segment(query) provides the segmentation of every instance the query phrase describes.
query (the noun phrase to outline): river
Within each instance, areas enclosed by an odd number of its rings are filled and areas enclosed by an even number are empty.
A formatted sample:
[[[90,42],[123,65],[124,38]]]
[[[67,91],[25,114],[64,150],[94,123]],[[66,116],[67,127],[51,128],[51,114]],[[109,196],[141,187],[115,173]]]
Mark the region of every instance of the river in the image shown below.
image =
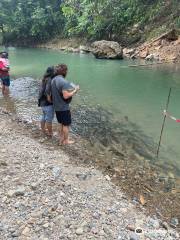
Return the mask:
[[[180,68],[176,65],[167,64],[152,66],[131,67],[130,65],[140,64],[138,61],[128,60],[115,60],[111,61],[105,60],[97,60],[91,55],[67,53],[53,50],[24,48],[9,48],[9,52],[11,67],[11,76],[13,80],[11,83],[11,94],[8,100],[4,99],[0,94],[0,106],[6,105],[7,108],[24,118],[31,119],[37,119],[40,111],[37,106],[37,95],[39,82],[46,68],[59,63],[64,63],[68,65],[69,70],[67,78],[75,83],[80,85],[80,91],[78,95],[74,100],[73,106],[76,106],[77,111],[75,111],[76,124],[73,128],[81,134],[84,125],[88,125],[91,130],[101,128],[103,125],[96,122],[99,114],[107,118],[102,122],[107,131],[109,126],[112,127],[108,134],[114,134],[113,130],[124,121],[131,124],[126,126],[133,126],[133,130],[138,130],[134,141],[138,141],[138,136],[145,145],[150,144],[151,155],[151,159],[155,158],[163,119],[162,111],[165,107],[170,87],[173,87],[168,110],[175,116],[180,118],[180,74]],[[180,124],[167,118],[163,134],[159,157],[165,166],[167,163],[171,163],[176,170],[175,174],[180,175],[180,149],[179,145],[180,135]],[[130,127],[128,132],[133,132]],[[78,120],[80,123],[78,129]],[[89,112],[85,112],[87,108]]]

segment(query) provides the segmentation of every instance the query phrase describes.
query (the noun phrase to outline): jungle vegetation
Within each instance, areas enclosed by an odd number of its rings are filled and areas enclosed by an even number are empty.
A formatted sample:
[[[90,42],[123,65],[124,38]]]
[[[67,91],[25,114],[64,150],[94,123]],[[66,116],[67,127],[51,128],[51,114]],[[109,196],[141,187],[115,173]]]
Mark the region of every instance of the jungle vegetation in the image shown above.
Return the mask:
[[[127,44],[136,43],[136,42],[145,40],[151,34],[162,32],[169,28],[180,28],[180,15],[179,17],[180,4],[180,0],[0,0],[0,33],[3,43],[16,43],[20,45],[29,45],[45,42],[58,36],[60,38],[66,38],[73,37],[84,38],[90,41],[100,39],[115,40]]]

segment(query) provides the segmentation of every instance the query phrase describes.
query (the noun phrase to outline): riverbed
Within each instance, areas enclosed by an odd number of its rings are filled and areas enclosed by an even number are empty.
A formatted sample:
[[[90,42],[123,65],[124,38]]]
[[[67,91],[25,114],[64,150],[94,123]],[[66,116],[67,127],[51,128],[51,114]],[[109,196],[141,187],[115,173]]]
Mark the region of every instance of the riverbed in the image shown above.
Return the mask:
[[[170,87],[172,87],[172,93],[170,99],[169,110],[174,116],[179,117],[180,82],[179,75],[180,69],[178,65],[169,64],[138,67],[139,62],[131,60],[116,61],[98,60],[91,55],[75,54],[52,50],[36,49],[10,48],[9,51],[11,67],[11,92],[9,97],[5,98],[0,95],[0,106],[5,108],[31,124],[38,124],[40,114],[40,110],[37,105],[37,100],[38,90],[43,73],[48,66],[54,65],[60,63],[64,63],[68,65],[69,70],[67,78],[75,83],[80,85],[81,90],[74,99],[72,105],[73,122],[72,127],[72,132],[76,137],[81,139],[79,146],[72,147],[72,150],[67,150],[73,155],[77,151],[83,161],[91,164],[95,163],[118,184],[125,188],[124,190],[138,201],[142,194],[146,200],[149,199],[150,206],[166,207],[170,198],[177,199],[172,201],[171,212],[164,213],[166,217],[170,218],[175,216],[177,211],[179,202],[180,171],[179,124],[167,118],[163,134],[161,146],[158,160],[156,155],[163,118],[162,112],[165,107]],[[57,124],[54,120],[54,128],[57,129]],[[166,193],[167,202],[163,201]],[[88,150],[83,152],[83,147]]]

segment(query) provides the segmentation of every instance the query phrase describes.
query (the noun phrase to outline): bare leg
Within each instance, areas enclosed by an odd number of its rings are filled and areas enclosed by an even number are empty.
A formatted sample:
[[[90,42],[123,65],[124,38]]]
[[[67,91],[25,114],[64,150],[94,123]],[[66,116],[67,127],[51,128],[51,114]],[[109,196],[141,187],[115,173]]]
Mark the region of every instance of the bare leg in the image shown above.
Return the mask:
[[[60,124],[59,133],[59,143],[61,146],[64,140],[64,137],[63,126],[64,125]]]
[[[4,96],[5,94],[5,86],[2,84],[1,83],[2,93]]]
[[[7,95],[5,96],[9,95],[9,87],[5,86],[4,87],[4,95]]]
[[[52,123],[50,123],[46,122],[45,124],[45,128],[46,126],[48,136],[52,137],[53,135],[52,127]]]
[[[70,141],[69,138],[69,126],[63,126],[64,139],[62,143],[65,145],[67,144],[71,144],[75,142],[74,141]]]
[[[41,129],[43,133],[46,133],[45,126],[45,121],[41,121]]]

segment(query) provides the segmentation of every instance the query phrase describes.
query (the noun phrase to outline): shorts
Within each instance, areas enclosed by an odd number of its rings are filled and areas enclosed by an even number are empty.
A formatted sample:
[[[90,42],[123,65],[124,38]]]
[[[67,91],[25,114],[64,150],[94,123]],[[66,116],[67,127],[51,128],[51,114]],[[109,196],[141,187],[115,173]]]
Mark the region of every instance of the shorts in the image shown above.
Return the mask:
[[[1,80],[3,85],[9,87],[10,85],[10,77],[8,76],[3,76],[5,77],[0,77],[0,81]]]
[[[70,126],[71,124],[71,114],[70,110],[66,110],[68,111],[56,111],[56,116],[58,123],[59,123],[65,126]]]
[[[45,122],[52,123],[54,116],[54,109],[53,105],[47,105],[49,106],[44,106],[40,107],[42,108],[42,113],[43,113],[41,118],[41,122]]]

